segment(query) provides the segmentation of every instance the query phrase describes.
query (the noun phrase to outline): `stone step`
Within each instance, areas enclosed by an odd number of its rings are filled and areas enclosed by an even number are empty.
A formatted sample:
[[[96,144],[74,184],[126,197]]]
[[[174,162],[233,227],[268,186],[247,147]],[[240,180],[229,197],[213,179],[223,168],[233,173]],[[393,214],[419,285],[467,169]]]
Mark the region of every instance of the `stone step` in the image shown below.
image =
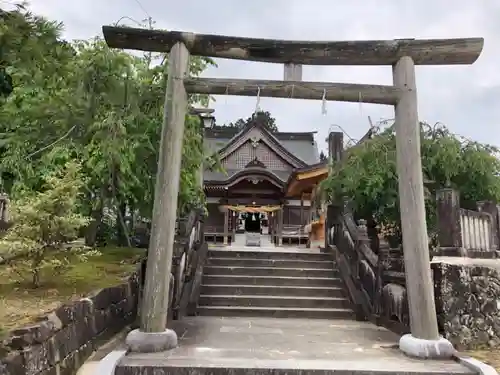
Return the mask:
[[[276,276],[263,276],[241,275],[208,275],[204,274],[202,284],[207,285],[254,285],[277,286],[308,286],[312,287],[319,286],[327,287],[332,286],[343,287],[340,278],[330,277],[304,277],[294,276],[290,277]]]
[[[258,250],[245,250],[229,249],[231,250],[223,249],[209,249],[208,256],[210,258],[241,258],[264,259],[287,260],[333,261],[332,254],[308,251],[288,251],[284,250],[278,251],[273,251],[262,248]]]
[[[224,266],[229,267],[236,266],[259,267],[297,268],[320,269],[332,270],[334,267],[334,263],[330,260],[305,260],[283,259],[265,259],[243,258],[226,258],[209,258],[207,265],[214,266]]]
[[[343,298],[344,296],[342,288],[338,287],[310,286],[280,286],[258,285],[202,285],[201,294],[208,295],[263,295],[286,296],[295,296],[299,297],[303,296],[320,297],[332,297]]]
[[[198,315],[207,316],[243,317],[263,317],[286,318],[299,318],[322,319],[355,319],[355,315],[352,310],[343,308],[284,308],[286,307],[278,308],[233,306],[199,306],[198,311]]]
[[[326,297],[308,297],[286,296],[240,295],[200,295],[199,306],[225,306],[230,307],[234,306],[241,307],[257,307],[280,308],[344,308],[348,307],[348,303],[344,298]]]
[[[242,267],[236,266],[232,267],[216,266],[210,266],[204,266],[204,271],[205,275],[237,275],[260,276],[295,277],[321,277],[325,278],[338,276],[338,271],[333,269],[327,270],[329,269],[289,268],[267,267]]]

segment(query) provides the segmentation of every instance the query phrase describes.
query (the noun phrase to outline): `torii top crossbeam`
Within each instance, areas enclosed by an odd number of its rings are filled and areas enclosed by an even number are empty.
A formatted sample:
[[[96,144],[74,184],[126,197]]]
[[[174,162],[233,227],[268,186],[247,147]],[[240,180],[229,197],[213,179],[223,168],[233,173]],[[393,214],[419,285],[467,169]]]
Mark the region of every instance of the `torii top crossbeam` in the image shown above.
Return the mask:
[[[407,39],[360,41],[293,41],[226,36],[174,31],[164,31],[123,27],[103,26],[103,33],[108,46],[115,48],[131,49],[155,52],[169,52],[173,45],[178,42],[183,42],[193,55],[233,59],[275,63],[291,63],[309,65],[393,65],[403,56],[410,56],[416,65],[437,65],[470,64],[474,63],[481,53],[484,43],[484,38],[429,39],[425,40]]]

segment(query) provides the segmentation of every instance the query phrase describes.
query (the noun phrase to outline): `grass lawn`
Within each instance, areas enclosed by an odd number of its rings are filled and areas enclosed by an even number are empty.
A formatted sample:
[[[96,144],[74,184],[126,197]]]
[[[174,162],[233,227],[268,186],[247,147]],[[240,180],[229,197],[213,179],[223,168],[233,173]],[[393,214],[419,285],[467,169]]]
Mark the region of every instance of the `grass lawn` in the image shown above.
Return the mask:
[[[136,269],[136,261],[145,253],[145,249],[136,249],[109,247],[100,249],[101,255],[89,258],[88,262],[76,264],[72,269],[56,277],[42,275],[43,286],[34,290],[27,282],[21,282],[13,280],[11,271],[5,266],[0,266],[0,336],[14,328],[29,325],[35,318],[56,308],[62,303],[82,297],[94,290],[119,284],[123,279]]]

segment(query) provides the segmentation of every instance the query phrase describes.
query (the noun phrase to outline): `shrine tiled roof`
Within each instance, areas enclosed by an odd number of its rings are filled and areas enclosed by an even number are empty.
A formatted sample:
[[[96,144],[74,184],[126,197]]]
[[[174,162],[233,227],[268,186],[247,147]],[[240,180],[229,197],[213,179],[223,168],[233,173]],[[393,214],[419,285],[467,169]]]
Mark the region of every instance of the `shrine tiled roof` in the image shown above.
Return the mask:
[[[301,132],[299,133],[287,132],[272,133],[280,142],[285,149],[309,165],[315,164],[320,161],[318,148],[314,138],[314,132]],[[228,144],[228,143],[237,133],[239,129],[228,128],[230,129],[218,130],[209,130],[205,132],[205,144],[210,152],[214,152],[218,151]]]

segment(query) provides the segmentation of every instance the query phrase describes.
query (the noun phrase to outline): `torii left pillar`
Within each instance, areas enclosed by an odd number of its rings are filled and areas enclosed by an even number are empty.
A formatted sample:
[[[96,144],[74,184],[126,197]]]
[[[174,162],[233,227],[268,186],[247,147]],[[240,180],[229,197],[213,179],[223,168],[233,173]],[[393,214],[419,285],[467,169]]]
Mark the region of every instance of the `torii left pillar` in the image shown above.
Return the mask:
[[[186,47],[181,41],[172,47],[169,56],[168,76],[164,109],[164,117],[162,127],[152,220],[152,225],[148,253],[147,266],[140,321],[140,328],[130,332],[126,339],[126,344],[131,352],[151,353],[168,350],[177,347],[177,336],[174,331],[166,328],[169,302],[169,288],[177,213],[177,209],[185,118],[187,110],[187,95],[183,81],[188,72],[189,53]]]

